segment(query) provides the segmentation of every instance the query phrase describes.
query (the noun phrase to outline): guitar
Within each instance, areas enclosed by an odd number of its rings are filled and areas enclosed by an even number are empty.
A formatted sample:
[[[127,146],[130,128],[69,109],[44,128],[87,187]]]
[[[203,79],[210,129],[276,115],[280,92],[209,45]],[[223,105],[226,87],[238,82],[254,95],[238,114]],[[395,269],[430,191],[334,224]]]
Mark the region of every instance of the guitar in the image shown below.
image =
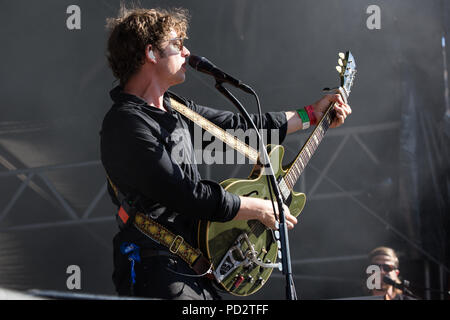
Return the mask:
[[[256,292],[266,283],[274,268],[279,267],[281,263],[276,263],[278,253],[277,232],[270,229],[257,220],[249,220],[247,221],[232,221],[224,223],[205,221],[200,221],[198,228],[198,241],[200,250],[212,263],[214,277],[218,286],[236,296],[247,296]],[[269,159],[274,169],[275,176],[284,202],[289,208],[292,215],[297,217],[304,208],[306,201],[305,194],[293,191],[294,186],[325,135],[335,116],[333,111],[334,103],[332,103],[325,113],[293,162],[286,167],[281,167],[285,149],[280,145],[267,145]],[[263,173],[261,165],[257,163],[247,180],[234,178],[225,180],[221,184],[224,189],[236,195],[270,199],[270,192],[266,177]],[[340,93],[346,104],[353,83],[356,72],[355,60],[349,51],[345,54],[340,52],[337,69],[340,75],[341,86],[335,90]]]

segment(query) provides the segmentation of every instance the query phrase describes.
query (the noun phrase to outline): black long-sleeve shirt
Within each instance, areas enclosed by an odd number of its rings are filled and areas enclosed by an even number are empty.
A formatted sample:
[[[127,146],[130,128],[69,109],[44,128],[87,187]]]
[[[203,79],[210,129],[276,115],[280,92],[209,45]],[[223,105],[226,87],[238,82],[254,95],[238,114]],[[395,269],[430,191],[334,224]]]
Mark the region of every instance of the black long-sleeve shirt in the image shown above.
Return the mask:
[[[232,220],[240,209],[240,197],[226,191],[216,182],[201,179],[196,163],[193,146],[194,123],[178,113],[171,108],[170,98],[176,99],[223,129],[240,129],[247,130],[249,126],[241,115],[201,106],[167,91],[164,97],[164,105],[168,112],[150,106],[141,98],[123,92],[120,86],[110,92],[114,104],[104,118],[101,131],[101,159],[107,174],[122,193],[129,195],[141,195],[139,206],[141,210],[176,234],[180,235],[191,244],[195,246],[198,221],[203,220],[224,222]],[[263,114],[262,121],[263,127],[267,129],[279,129],[279,137],[280,143],[284,140],[287,130],[286,116],[282,111]],[[152,246],[151,241],[146,241],[135,228],[125,231],[135,242],[145,242],[147,246]],[[110,187],[109,192],[114,203],[119,205]],[[259,127],[260,118],[252,114],[252,118]],[[183,161],[178,158],[181,149]],[[174,157],[172,152],[176,152],[178,156]]]

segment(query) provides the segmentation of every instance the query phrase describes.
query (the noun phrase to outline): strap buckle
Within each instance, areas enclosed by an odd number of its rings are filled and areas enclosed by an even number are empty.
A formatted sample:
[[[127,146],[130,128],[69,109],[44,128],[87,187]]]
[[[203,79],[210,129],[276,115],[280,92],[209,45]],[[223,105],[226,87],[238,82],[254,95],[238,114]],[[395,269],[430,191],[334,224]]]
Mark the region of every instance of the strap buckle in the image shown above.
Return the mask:
[[[183,236],[182,238],[180,235],[177,235],[171,244],[169,248],[169,251],[174,254],[178,254],[177,253],[180,247],[184,242]],[[175,251],[173,248],[175,244],[176,246],[176,241],[179,239],[181,240],[176,249]]]

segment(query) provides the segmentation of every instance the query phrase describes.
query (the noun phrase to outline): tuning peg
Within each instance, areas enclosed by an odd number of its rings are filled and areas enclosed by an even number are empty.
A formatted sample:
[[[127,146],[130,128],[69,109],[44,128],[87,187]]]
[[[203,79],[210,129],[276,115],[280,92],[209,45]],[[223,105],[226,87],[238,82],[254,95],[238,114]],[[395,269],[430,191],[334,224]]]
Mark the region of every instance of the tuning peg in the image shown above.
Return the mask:
[[[339,65],[342,66],[344,65],[343,60],[341,59],[339,59],[338,62]]]
[[[341,66],[336,66],[336,70],[341,74],[343,69],[342,68]]]
[[[345,59],[345,54],[341,52],[339,54],[339,58],[343,60]]]

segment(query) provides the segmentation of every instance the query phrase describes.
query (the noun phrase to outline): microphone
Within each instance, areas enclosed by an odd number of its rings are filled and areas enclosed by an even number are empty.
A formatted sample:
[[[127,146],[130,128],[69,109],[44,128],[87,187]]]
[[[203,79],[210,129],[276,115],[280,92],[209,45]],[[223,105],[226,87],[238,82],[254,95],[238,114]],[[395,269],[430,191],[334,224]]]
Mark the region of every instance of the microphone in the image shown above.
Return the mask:
[[[248,86],[243,83],[239,80],[229,75],[218,68],[206,58],[201,56],[189,55],[189,65],[196,70],[206,74],[212,75],[219,82],[223,82],[228,83],[248,93],[253,93],[253,90]]]
[[[384,282],[389,285],[391,285],[398,289],[403,290],[406,288],[408,288],[410,286],[410,282],[408,280],[404,280],[400,283],[398,283],[391,278],[386,275],[383,278],[383,282]]]
[[[401,290],[403,293],[404,294],[411,297],[415,299],[421,299],[421,298],[417,296],[412,292],[411,292],[409,288],[410,287],[410,283],[408,280],[404,280],[400,282],[402,283],[398,283],[391,278],[386,275],[383,278],[383,282],[385,282],[387,284],[391,285],[396,288]]]

